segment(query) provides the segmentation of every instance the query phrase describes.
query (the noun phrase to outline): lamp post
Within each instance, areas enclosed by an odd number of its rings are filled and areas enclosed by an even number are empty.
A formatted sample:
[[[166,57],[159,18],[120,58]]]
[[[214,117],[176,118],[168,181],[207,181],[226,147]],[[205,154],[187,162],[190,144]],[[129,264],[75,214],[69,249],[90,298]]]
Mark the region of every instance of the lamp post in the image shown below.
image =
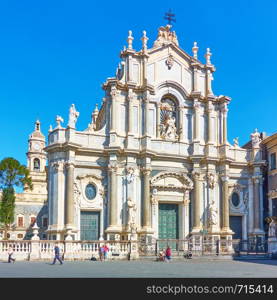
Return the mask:
[[[200,232],[202,236],[202,257],[204,253],[204,246],[203,248],[204,240],[204,234],[205,236],[208,232],[207,229],[204,228],[200,230]]]

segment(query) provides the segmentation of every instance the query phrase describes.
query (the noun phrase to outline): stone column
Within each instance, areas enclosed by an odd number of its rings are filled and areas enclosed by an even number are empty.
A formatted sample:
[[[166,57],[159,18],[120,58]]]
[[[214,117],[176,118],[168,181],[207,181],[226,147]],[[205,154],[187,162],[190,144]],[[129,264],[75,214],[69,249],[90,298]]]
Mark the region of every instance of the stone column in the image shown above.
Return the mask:
[[[132,102],[133,98],[133,94],[132,90],[129,90],[128,99],[128,134],[131,135],[133,134],[133,106]]]
[[[227,114],[228,110],[227,108],[227,104],[224,104],[224,105],[221,111],[222,113],[223,120],[222,137],[222,143],[225,145],[227,145]]]
[[[222,183],[222,195],[223,199],[222,204],[222,231],[226,232],[230,232],[229,221],[229,189],[228,185],[229,177],[227,176],[223,176],[221,177]]]
[[[110,197],[109,216],[109,226],[111,227],[115,227],[118,225],[117,218],[117,211],[118,207],[117,202],[117,167],[115,164],[111,164],[109,165],[110,183]]]
[[[197,171],[193,171],[192,175],[194,180],[193,201],[193,225],[192,232],[199,232],[200,230],[200,203],[201,199],[200,190],[200,173]]]
[[[66,180],[65,201],[65,225],[67,232],[67,239],[72,239],[71,235],[70,237],[70,232],[74,225],[74,165],[72,162],[68,162],[65,166],[66,166]]]
[[[149,100],[147,96],[145,96],[144,101],[144,119],[145,117],[144,121],[145,119],[144,126],[144,135],[147,136],[148,136],[148,131],[149,123],[148,119],[149,105]]]
[[[260,233],[261,230],[260,225],[260,177],[258,176],[254,176],[253,179],[254,189],[253,187],[254,195],[254,233]]]
[[[200,104],[198,100],[193,100],[195,101],[194,104],[194,133],[193,131],[194,135],[194,141],[199,141],[200,139],[200,135],[199,126],[200,118],[199,114],[200,108]]]
[[[115,132],[117,128],[116,124],[117,116],[116,97],[118,92],[117,91],[116,87],[113,86],[110,93],[112,98],[111,103],[111,127],[110,131]]]
[[[210,69],[206,69],[206,90],[207,96],[210,95],[214,94],[212,93],[211,84],[211,78],[212,80],[211,75],[212,77],[211,72],[211,70]]]
[[[150,177],[151,169],[149,168],[143,168],[142,170],[144,177],[144,187],[143,196],[144,194],[143,201],[144,199],[143,206],[143,225],[144,229],[148,229],[151,228],[151,214],[150,195]]]
[[[213,106],[211,101],[209,101],[207,106],[208,118],[208,143],[213,143],[212,123],[212,118]]]
[[[193,67],[193,91],[196,92],[197,92],[198,88],[197,79],[198,70],[196,65],[194,66]]]
[[[156,106],[156,134],[157,138],[160,138],[160,103],[157,103]]]
[[[179,136],[179,140],[182,141],[183,141],[183,131],[184,127],[183,129],[184,115],[184,107],[182,106],[180,107],[179,108],[179,133],[178,131]]]

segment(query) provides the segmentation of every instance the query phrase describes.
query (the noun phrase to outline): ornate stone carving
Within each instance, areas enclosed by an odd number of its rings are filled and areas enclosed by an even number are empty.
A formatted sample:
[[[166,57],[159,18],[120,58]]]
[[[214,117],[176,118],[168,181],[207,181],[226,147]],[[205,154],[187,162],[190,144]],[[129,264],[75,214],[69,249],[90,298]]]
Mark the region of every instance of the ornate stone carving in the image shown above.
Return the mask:
[[[111,88],[110,95],[113,97],[111,98],[116,98],[119,93],[119,92],[115,86],[112,86]]]
[[[251,140],[253,149],[254,148],[259,148],[261,140],[260,135],[260,134],[257,129],[256,127],[254,134],[253,132],[251,135]]]
[[[169,54],[169,55],[165,62],[169,70],[171,69],[174,63],[174,59],[172,54]]]
[[[184,190],[191,190],[193,187],[193,183],[191,179],[184,173],[172,172],[162,172],[158,174],[151,179],[151,184],[153,188],[153,192],[154,191],[154,187],[157,189],[161,188],[165,188],[165,186],[164,185],[160,186],[156,184],[160,181],[160,180],[168,177],[172,177],[178,179],[183,185],[181,188]],[[167,188],[174,189],[178,190],[178,187],[171,186]]]
[[[195,170],[193,170],[191,174],[194,180],[200,180],[200,172]]]
[[[56,119],[57,127],[55,128],[62,128],[61,125],[61,123],[65,122],[64,121],[62,117],[58,115],[57,114]]]
[[[126,174],[127,174],[126,178],[128,183],[132,183],[134,181],[135,177],[135,168],[131,167],[127,167],[126,170]]]
[[[143,167],[142,166],[141,171],[144,175],[150,175],[152,170],[151,168],[147,167]]]
[[[171,25],[167,25],[164,27],[160,27],[158,33],[158,37],[157,39],[154,43],[154,47],[158,47],[169,43],[172,43],[178,46],[179,45],[175,31],[170,31],[170,30],[172,26]]]
[[[237,137],[233,139],[235,149],[236,148],[240,147],[239,146],[238,138],[239,139],[238,137]]]
[[[82,195],[80,187],[78,182],[75,179],[74,184],[74,201],[80,208],[81,202],[81,195]]]
[[[213,173],[208,173],[206,176],[206,180],[207,178],[209,188],[214,189],[216,181],[215,174]]]
[[[165,117],[164,124],[159,125],[161,126],[161,138],[171,140],[175,140],[178,138],[177,131],[175,124],[176,120],[175,117],[170,116],[172,115],[168,115]]]
[[[76,109],[74,104],[72,104],[69,111],[69,116],[68,127],[75,129],[77,120],[79,116],[79,112]]]
[[[118,168],[118,166],[116,162],[110,162],[108,166],[108,171],[111,172],[117,172]]]
[[[195,110],[199,111],[201,107],[201,105],[199,101],[194,101],[194,102],[193,106]]]
[[[54,172],[63,171],[64,166],[64,162],[62,161],[55,161],[57,162],[52,162],[51,165],[52,169],[53,167]]]

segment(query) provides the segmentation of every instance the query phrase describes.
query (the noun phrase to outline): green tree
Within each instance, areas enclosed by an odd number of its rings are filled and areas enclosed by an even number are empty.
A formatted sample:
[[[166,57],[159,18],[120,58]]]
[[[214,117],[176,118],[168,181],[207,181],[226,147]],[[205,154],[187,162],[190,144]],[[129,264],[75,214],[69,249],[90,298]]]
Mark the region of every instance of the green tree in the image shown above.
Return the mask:
[[[15,187],[21,187],[25,189],[33,189],[32,180],[29,174],[29,170],[25,166],[20,164],[16,159],[9,157],[3,159],[0,163],[0,189],[2,189],[2,193],[0,209],[0,221],[4,228],[4,239],[7,239],[7,234],[10,227],[14,220],[15,198]]]

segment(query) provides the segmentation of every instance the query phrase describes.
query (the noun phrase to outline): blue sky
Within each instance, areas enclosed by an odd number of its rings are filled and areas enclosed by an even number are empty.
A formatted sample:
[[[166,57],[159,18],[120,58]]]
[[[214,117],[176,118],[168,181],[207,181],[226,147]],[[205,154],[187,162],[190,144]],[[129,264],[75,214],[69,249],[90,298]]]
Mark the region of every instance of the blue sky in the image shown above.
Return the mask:
[[[174,26],[181,47],[190,54],[193,42],[197,40],[199,48],[199,58],[204,62],[205,48],[210,47],[213,54],[211,58],[217,70],[214,74],[213,90],[216,95],[224,94],[233,98],[229,107],[228,130],[229,143],[238,136],[241,145],[248,141],[250,133],[256,128],[269,134],[277,131],[276,120],[277,100],[275,93],[277,75],[276,50],[277,1],[238,0],[226,1],[205,0],[191,1],[100,1],[96,3],[86,0],[70,1],[51,0],[45,1],[0,1],[0,159],[12,155],[22,163],[26,164],[26,156],[28,135],[33,131],[34,123],[37,118],[41,120],[43,132],[46,136],[50,124],[55,125],[55,116],[58,114],[64,117],[66,126],[69,106],[74,102],[80,114],[77,125],[78,130],[84,130],[90,121],[90,116],[96,102],[100,104],[104,94],[100,86],[107,78],[114,76],[119,60],[119,53],[127,43],[128,30],[133,30],[134,39],[134,48],[140,51],[142,31],[146,30],[149,38],[148,45],[151,46],[156,37],[158,27],[167,23],[163,18],[165,12],[170,8],[176,13],[177,22]]]

